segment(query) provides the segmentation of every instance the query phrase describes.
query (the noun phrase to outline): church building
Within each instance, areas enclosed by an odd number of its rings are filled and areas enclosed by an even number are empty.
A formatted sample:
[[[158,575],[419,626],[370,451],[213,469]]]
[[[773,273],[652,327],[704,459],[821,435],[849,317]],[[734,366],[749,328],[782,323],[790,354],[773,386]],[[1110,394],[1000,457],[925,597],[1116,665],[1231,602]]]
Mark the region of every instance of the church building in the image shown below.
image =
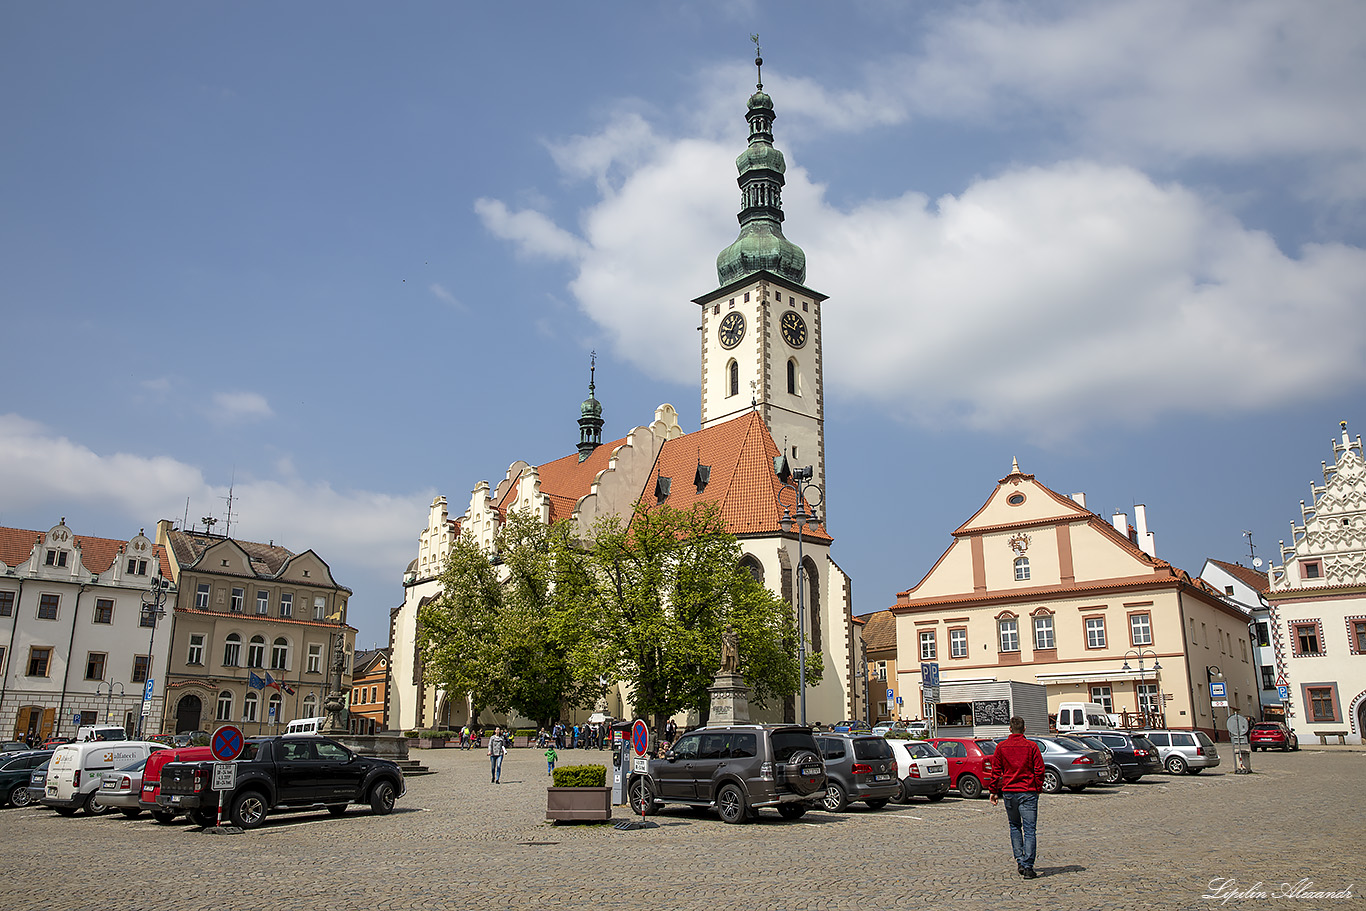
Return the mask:
[[[584,533],[601,517],[628,518],[637,500],[687,510],[700,501],[715,502],[743,550],[743,561],[754,577],[792,606],[804,634],[808,653],[819,652],[825,661],[821,680],[805,693],[806,721],[833,723],[857,715],[854,667],[857,642],[853,631],[851,581],[830,556],[832,540],[823,522],[827,498],[823,395],[822,310],[826,296],[805,286],[805,253],[782,234],[785,158],[773,144],[774,107],[760,80],[748,102],[749,145],[737,159],[741,197],[739,237],[717,257],[718,287],[694,299],[702,314],[700,430],[685,432],[673,405],[659,405],[652,420],[607,443],[600,442],[604,413],[592,380],[579,418],[580,440],[574,452],[544,464],[515,461],[495,487],[480,481],[462,514],[452,515],[444,495],[434,500],[414,558],[403,575],[404,603],[391,612],[390,726],[397,729],[454,728],[470,720],[467,698],[426,684],[418,650],[418,609],[439,595],[442,565],[453,543],[464,533],[488,549],[510,511],[524,508],[548,523],[568,518]],[[775,462],[781,455],[803,480],[809,523],[792,523],[798,511],[793,488],[775,474]],[[751,713],[758,720],[797,720],[799,699]],[[606,712],[618,718],[634,714],[622,687],[609,692]]]

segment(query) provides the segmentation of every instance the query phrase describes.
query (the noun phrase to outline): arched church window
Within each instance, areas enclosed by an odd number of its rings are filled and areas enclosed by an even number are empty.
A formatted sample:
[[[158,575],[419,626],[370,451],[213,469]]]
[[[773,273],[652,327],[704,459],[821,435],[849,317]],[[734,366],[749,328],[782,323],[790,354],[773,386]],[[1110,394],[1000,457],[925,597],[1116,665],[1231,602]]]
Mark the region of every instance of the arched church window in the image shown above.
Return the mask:
[[[728,396],[733,396],[739,394],[739,375],[738,362],[734,360],[730,360],[728,367]]]
[[[750,555],[744,555],[740,561],[740,566],[749,573],[756,582],[762,584],[764,580],[764,573],[763,568],[757,559]]]
[[[799,370],[795,359],[790,359],[787,363],[787,390],[789,394],[796,395],[800,395],[799,380]]]

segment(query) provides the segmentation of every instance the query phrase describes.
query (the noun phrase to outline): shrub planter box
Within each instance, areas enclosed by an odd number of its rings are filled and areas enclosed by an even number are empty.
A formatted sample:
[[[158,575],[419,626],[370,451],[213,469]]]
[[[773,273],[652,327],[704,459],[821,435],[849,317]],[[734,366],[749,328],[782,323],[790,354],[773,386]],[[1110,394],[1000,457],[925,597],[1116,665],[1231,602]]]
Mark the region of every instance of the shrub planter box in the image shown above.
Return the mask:
[[[416,738],[416,746],[421,749],[433,749],[444,748],[447,741],[444,739],[422,738]]]
[[[548,787],[547,792],[547,808],[546,819],[555,821],[609,821],[611,817],[611,787]]]

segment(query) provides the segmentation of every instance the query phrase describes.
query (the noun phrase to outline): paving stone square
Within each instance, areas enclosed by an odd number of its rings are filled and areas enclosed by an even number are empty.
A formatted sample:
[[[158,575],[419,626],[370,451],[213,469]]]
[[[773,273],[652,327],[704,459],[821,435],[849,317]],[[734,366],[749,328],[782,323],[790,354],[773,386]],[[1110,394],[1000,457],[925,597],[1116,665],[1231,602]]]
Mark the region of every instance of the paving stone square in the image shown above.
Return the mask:
[[[623,832],[606,825],[550,824],[544,820],[548,778],[540,750],[522,748],[508,754],[501,785],[492,785],[484,753],[458,750],[414,751],[436,774],[412,778],[393,815],[379,818],[357,805],[342,819],[314,813],[275,815],[260,829],[238,836],[209,835],[188,824],[166,826],[118,815],[63,818],[42,807],[0,809],[8,874],[0,888],[0,908],[163,909],[483,908],[746,909],[1043,908],[1362,908],[1366,846],[1366,753],[1343,750],[1254,755],[1255,775],[1231,775],[1231,756],[1218,769],[1196,776],[1153,775],[1137,783],[1041,797],[1038,880],[1023,881],[1014,870],[1003,809],[953,796],[935,804],[919,801],[872,811],[858,804],[843,815],[814,811],[797,821],[784,821],[772,810],[748,825],[728,826],[707,812],[672,807],[654,818],[657,828]],[[560,764],[611,763],[608,752],[564,750]],[[1305,893],[1350,889],[1354,898],[1310,897]],[[1206,898],[1214,879],[1232,880],[1220,897]],[[1295,897],[1276,897],[1282,884],[1303,881]],[[633,819],[623,806],[613,816]]]

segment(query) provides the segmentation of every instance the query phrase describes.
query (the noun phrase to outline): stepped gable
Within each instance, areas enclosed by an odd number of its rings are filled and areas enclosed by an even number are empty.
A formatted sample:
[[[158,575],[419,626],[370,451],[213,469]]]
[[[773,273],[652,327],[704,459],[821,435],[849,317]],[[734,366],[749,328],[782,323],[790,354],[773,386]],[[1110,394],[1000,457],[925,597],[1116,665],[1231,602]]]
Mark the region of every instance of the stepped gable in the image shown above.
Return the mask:
[[[109,570],[130,541],[79,535],[73,535],[74,541],[79,545],[82,565],[92,573],[103,573]],[[41,541],[46,532],[33,530],[0,527],[0,561],[12,568],[29,560],[35,543]],[[155,554],[163,571],[167,571],[168,563],[165,549],[159,545],[154,545]]]
[[[664,444],[642,496],[646,503],[664,503],[675,509],[688,510],[700,501],[717,502],[730,534],[741,536],[781,534],[780,521],[783,507],[792,508],[795,498],[790,490],[784,490],[774,471],[774,460],[779,454],[766,425],[757,412],[750,412],[732,420],[684,435]],[[822,525],[803,532],[807,540],[827,544],[832,540]],[[669,495],[661,499],[656,494],[660,477],[670,479]],[[701,488],[695,483],[700,465],[710,469],[706,484]]]
[[[1270,586],[1268,574],[1237,563],[1231,563],[1211,558],[1209,561],[1261,594],[1266,594],[1269,590]]]
[[[581,462],[575,453],[535,467],[539,478],[540,493],[548,498],[551,508],[550,523],[571,517],[579,499],[591,492],[593,484],[600,472],[608,468],[612,457],[618,448],[626,444],[627,438],[623,438],[597,446],[587,458]],[[523,471],[514,477],[495,507],[500,517],[506,518],[508,508],[516,498]]]

